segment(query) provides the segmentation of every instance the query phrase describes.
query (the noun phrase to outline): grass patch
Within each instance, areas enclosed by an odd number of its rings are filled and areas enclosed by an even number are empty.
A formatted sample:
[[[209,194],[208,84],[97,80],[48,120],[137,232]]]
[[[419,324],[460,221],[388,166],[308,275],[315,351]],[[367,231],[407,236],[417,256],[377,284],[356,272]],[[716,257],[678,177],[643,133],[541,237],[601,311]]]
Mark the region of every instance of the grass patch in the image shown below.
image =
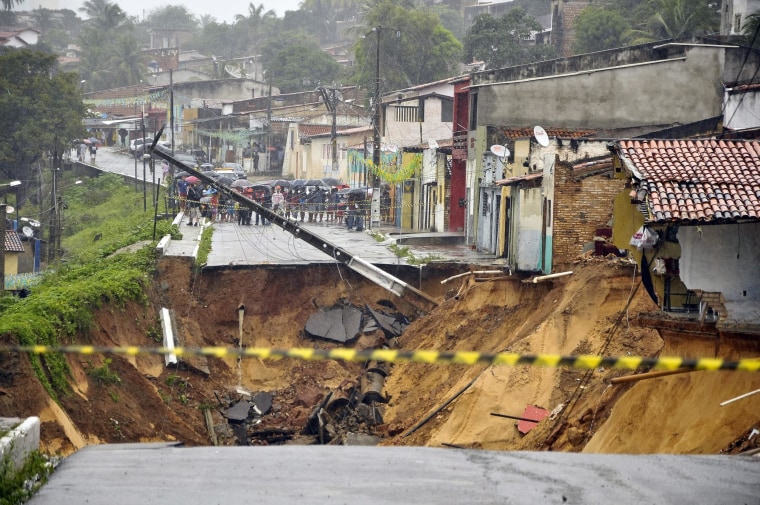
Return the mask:
[[[195,265],[196,269],[200,269],[207,263],[208,257],[211,251],[212,238],[213,234],[213,226],[205,226],[202,233]]]
[[[155,269],[153,232],[154,224],[152,209],[143,212],[142,191],[136,192],[133,186],[124,183],[120,177],[110,174],[95,178],[82,178],[80,183],[75,183],[71,175],[66,173],[61,182],[65,210],[62,243],[65,255],[56,263],[48,266],[39,283],[31,288],[29,296],[20,299],[10,295],[0,298],[0,335],[14,335],[22,345],[45,345],[54,346],[71,343],[78,332],[86,332],[92,325],[94,310],[106,304],[124,307],[127,301],[145,301],[144,287],[150,281]],[[30,361],[41,384],[54,399],[68,392],[69,369],[62,354],[30,355]],[[167,233],[179,237],[179,229],[166,219],[156,223],[156,240]],[[147,241],[145,247],[129,254],[112,254],[117,250],[140,241]]]
[[[24,503],[30,499],[47,480],[53,469],[53,464],[36,450],[28,456],[21,468],[15,468],[9,456],[4,457],[0,463],[0,505],[15,505]]]
[[[109,358],[105,358],[102,365],[98,367],[94,367],[88,370],[88,375],[98,384],[103,386],[112,385],[117,385],[121,383],[121,379],[117,373],[110,369],[110,365],[113,361]]]

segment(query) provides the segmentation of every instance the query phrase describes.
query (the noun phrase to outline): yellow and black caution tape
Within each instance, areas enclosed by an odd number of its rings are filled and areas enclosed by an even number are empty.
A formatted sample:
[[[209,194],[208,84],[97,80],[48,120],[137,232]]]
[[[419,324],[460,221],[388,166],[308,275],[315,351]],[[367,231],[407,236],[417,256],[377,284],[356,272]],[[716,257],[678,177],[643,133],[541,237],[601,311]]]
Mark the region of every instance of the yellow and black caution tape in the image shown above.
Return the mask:
[[[486,353],[465,351],[453,352],[442,352],[426,350],[401,350],[379,349],[356,350],[347,348],[324,349],[304,348],[277,349],[252,347],[243,349],[219,347],[186,348],[150,347],[126,346],[116,347],[81,345],[56,346],[38,345],[16,345],[12,346],[0,346],[0,353],[22,353],[41,354],[62,353],[86,355],[99,354],[109,354],[133,356],[150,354],[183,356],[232,357],[253,357],[263,359],[333,360],[358,362],[375,361],[394,363],[410,362],[432,364],[457,364],[464,365],[487,364],[499,366],[516,366],[521,365],[551,367],[568,367],[580,369],[594,369],[600,367],[632,370],[643,367],[659,370],[677,370],[681,369],[714,371],[727,370],[754,372],[760,371],[760,359],[725,360],[720,358],[642,357],[627,356],[623,357],[607,357],[591,355],[566,356],[554,354]]]

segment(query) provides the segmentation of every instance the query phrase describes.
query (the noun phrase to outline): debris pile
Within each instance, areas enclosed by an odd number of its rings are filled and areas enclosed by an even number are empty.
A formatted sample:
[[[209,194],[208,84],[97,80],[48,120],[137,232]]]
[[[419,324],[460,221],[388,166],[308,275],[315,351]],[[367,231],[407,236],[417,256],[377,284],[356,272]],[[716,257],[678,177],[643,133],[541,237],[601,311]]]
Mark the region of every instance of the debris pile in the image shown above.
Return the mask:
[[[228,422],[214,427],[215,437],[223,441],[233,442],[238,445],[315,444],[351,445],[376,445],[380,438],[374,434],[375,427],[383,423],[382,407],[388,400],[383,393],[384,382],[390,370],[389,363],[371,361],[364,364],[357,381],[345,381],[340,387],[328,392],[320,399],[316,398],[307,404],[314,406],[300,428],[277,427],[271,415],[281,417],[280,406],[270,393],[260,392],[252,395],[239,389],[225,403],[217,396],[222,414]],[[392,348],[409,325],[409,321],[390,301],[382,300],[374,307],[366,306],[362,309],[345,301],[316,313],[309,318],[304,328],[304,337],[328,340],[361,348]]]

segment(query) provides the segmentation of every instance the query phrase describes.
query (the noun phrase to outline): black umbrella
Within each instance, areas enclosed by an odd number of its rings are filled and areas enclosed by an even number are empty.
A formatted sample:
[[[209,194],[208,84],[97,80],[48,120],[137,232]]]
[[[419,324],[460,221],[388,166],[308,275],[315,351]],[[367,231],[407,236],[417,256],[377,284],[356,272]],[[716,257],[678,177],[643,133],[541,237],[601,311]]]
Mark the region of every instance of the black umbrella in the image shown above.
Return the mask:
[[[247,180],[243,179],[237,179],[230,184],[230,187],[235,188],[241,188],[250,187],[254,185],[253,183]]]
[[[331,177],[325,177],[327,178],[322,178],[321,180],[326,186],[335,187],[342,186],[345,184],[339,180],[339,179]]]
[[[304,186],[326,186],[326,185],[322,180],[318,179],[310,179],[305,181]]]
[[[291,187],[291,181],[287,180],[276,180],[271,183],[271,186],[274,187],[280,186],[282,188]]]
[[[233,179],[227,176],[221,176],[217,178],[216,183],[224,185],[229,186],[237,179]]]
[[[290,185],[291,188],[297,188],[305,186],[305,184],[306,180],[302,179],[297,179],[293,181],[292,181]]]

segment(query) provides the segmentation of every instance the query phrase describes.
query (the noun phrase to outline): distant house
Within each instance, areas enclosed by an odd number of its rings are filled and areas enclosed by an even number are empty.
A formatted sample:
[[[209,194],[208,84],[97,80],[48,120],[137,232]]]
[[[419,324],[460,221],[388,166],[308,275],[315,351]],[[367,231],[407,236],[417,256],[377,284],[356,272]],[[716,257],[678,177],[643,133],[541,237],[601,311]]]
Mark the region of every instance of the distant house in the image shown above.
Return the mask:
[[[41,32],[33,28],[0,28],[0,45],[19,48],[26,47],[37,44]]]
[[[20,256],[26,252],[23,244],[19,237],[18,233],[9,229],[5,233],[4,276],[4,286],[5,290],[18,290],[28,286],[28,283],[24,282],[24,277],[19,270]],[[32,276],[35,274],[27,274]]]
[[[725,331],[760,332],[760,142],[732,140],[629,140],[615,143],[612,147],[614,168],[618,176],[626,180],[628,187],[615,199],[613,241],[617,247],[631,250],[640,263],[643,283],[656,303],[665,311],[694,313],[704,320],[715,320],[717,328]],[[646,230],[652,240],[640,249],[631,244],[642,238],[638,232]]]

